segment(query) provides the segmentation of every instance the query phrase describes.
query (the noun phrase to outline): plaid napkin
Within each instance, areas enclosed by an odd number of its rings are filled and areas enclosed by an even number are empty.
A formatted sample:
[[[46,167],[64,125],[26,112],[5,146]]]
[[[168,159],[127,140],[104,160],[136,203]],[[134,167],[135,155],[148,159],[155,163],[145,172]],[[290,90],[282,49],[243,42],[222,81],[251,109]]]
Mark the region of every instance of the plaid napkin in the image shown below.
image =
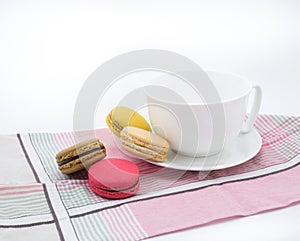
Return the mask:
[[[202,180],[198,172],[187,172],[159,167],[138,159],[129,158],[138,165],[141,173],[141,186],[139,192],[136,196],[121,200],[107,200],[96,195],[88,188],[87,175],[85,170],[69,176],[61,174],[58,170],[55,158],[55,154],[62,149],[76,143],[74,133],[37,133],[6,136],[0,137],[1,168],[0,173],[0,240],[22,240],[26,237],[31,240],[37,240],[41,237],[46,240],[139,240],[158,235],[232,218],[251,215],[266,211],[285,207],[300,201],[300,155],[300,117],[292,117],[269,115],[260,115],[255,126],[262,136],[263,142],[262,148],[257,156],[243,164],[230,168],[204,173]],[[120,151],[108,129],[96,130],[97,136],[107,148],[108,157],[119,157],[128,158]],[[81,140],[90,137],[94,132],[83,132],[79,134]]]

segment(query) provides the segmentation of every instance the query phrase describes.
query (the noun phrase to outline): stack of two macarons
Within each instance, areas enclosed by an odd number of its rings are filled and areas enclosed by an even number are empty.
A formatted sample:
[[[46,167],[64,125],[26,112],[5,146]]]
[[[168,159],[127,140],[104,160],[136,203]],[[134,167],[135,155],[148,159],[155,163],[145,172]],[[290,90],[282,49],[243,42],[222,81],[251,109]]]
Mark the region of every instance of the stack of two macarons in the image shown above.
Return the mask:
[[[82,170],[88,170],[88,179],[89,185],[93,192],[103,197],[113,199],[117,199],[129,197],[135,194],[139,187],[139,169],[135,164],[127,160],[115,158],[108,158],[104,159],[106,156],[106,149],[103,143],[98,139],[93,139],[84,141],[60,151],[56,156],[56,160],[60,171],[64,174],[68,174],[69,175]]]
[[[167,158],[167,152],[169,148],[169,144],[166,140],[155,133],[151,132],[151,128],[148,122],[137,112],[127,107],[122,106],[118,106],[111,110],[111,111],[106,118],[106,122],[111,131],[119,138],[122,146],[125,150],[136,157],[149,160],[159,162],[164,162]]]

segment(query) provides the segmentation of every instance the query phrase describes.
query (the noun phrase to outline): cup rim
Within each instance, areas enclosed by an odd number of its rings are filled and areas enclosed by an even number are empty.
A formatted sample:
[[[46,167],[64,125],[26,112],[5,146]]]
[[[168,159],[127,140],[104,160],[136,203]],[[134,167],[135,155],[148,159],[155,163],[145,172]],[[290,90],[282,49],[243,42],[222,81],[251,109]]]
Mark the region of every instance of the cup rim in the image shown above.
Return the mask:
[[[195,102],[180,103],[178,102],[160,99],[153,96],[144,88],[144,91],[148,99],[150,98],[154,100],[159,102],[173,105],[184,106],[203,106],[220,104],[224,104],[230,102],[232,102],[245,97],[246,96],[252,91],[253,86],[253,82],[249,81],[246,77],[241,76],[241,75],[230,72],[224,71],[220,71],[212,69],[205,70],[205,71],[209,76],[209,73],[216,73],[220,74],[229,75],[236,77],[248,83],[249,85],[249,89],[242,94],[235,97],[229,98],[227,99],[214,102],[197,103]]]

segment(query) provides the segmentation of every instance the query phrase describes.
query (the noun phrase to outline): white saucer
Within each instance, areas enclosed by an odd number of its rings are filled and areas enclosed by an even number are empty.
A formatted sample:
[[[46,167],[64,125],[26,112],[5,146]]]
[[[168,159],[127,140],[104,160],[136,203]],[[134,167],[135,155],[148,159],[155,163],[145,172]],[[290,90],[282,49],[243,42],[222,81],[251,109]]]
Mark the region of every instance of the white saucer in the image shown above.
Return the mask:
[[[202,157],[194,158],[180,155],[172,151],[168,151],[168,159],[164,162],[156,162],[144,160],[155,165],[170,168],[181,170],[200,171],[208,171],[222,169],[235,166],[243,163],[249,160],[257,154],[261,148],[262,142],[261,138],[258,132],[254,129],[248,133],[239,135],[234,142],[229,145],[225,146],[223,150],[218,154],[206,157]]]

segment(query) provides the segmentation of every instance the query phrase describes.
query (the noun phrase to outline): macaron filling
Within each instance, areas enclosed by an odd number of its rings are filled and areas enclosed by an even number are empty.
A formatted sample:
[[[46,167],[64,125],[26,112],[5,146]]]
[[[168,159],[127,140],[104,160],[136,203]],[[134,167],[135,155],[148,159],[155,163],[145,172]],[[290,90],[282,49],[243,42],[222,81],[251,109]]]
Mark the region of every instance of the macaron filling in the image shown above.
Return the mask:
[[[109,127],[110,128],[116,133],[114,134],[117,134],[121,132],[123,128],[117,121],[113,120],[112,119],[112,113],[111,113],[107,116],[106,120]]]
[[[121,142],[123,142],[129,145],[131,143],[133,143],[138,146],[149,149],[149,150],[154,151],[157,153],[162,154],[167,154],[165,153],[169,150],[167,149],[169,148],[161,146],[157,145],[153,142],[147,144],[146,142],[133,136],[130,136],[128,133],[127,135],[123,133],[121,135],[122,137]]]
[[[122,131],[123,127],[121,125],[120,126],[118,122],[114,121],[112,121],[112,127],[118,132]]]
[[[132,142],[128,139],[129,140],[121,140],[121,144],[133,149],[144,154],[154,157],[158,157],[162,158],[166,156],[167,153],[164,151],[155,149],[151,149],[151,145],[150,147],[143,146],[136,143]]]
[[[77,159],[79,159],[79,158],[92,153],[98,151],[100,148],[100,150],[104,150],[105,149],[104,146],[100,146],[100,147],[87,151],[79,155],[76,155],[66,159],[59,162],[58,161],[58,166],[62,166],[68,163]]]
[[[133,189],[137,186],[139,182],[139,177],[136,182],[132,185],[126,188],[120,189],[115,189],[111,187],[111,188],[103,186],[103,187],[98,186],[94,185],[94,183],[90,181],[90,183],[89,183],[92,188],[100,191],[113,192],[111,193],[116,192],[126,192],[124,193],[128,192]]]

